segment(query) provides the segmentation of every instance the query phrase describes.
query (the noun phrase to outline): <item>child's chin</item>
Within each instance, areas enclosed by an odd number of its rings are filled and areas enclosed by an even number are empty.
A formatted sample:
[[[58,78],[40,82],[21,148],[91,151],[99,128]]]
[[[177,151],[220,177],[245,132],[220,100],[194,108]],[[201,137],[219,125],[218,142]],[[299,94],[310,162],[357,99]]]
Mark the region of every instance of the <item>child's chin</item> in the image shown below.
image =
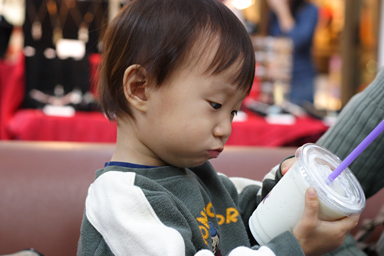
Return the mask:
[[[210,159],[204,159],[206,160],[196,161],[185,163],[181,163],[174,165],[181,168],[191,168],[200,166],[207,162]]]
[[[202,165],[208,161],[210,159],[206,159],[206,160],[198,162],[196,162],[192,164],[190,164],[192,165],[188,167],[197,167]]]

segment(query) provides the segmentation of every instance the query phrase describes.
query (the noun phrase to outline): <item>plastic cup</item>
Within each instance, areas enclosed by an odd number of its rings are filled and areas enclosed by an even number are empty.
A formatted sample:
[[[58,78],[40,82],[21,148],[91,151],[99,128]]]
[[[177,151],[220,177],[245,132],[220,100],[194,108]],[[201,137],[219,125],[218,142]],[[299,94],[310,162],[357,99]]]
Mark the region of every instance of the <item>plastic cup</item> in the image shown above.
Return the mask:
[[[264,199],[259,205],[252,215],[249,220],[249,224],[251,232],[256,240],[260,245],[264,245],[280,234],[286,231],[292,231],[295,226],[302,217],[304,212],[305,204],[305,195],[307,188],[312,187],[316,189],[320,204],[319,213],[319,219],[328,221],[340,219],[347,216],[355,216],[360,214],[365,207],[366,203],[365,196],[360,184],[351,171],[347,168],[328,186],[326,182],[330,173],[342,162],[335,154],[315,144],[306,144],[297,150],[295,156],[296,160],[290,169]]]

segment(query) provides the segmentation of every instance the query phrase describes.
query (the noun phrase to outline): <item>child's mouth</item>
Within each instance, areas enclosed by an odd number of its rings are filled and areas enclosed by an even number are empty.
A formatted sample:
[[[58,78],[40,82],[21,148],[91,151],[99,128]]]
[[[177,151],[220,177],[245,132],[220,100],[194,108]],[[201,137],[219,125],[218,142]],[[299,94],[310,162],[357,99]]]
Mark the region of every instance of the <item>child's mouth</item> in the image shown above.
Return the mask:
[[[215,150],[208,150],[208,154],[210,158],[217,158],[221,152],[222,150],[217,149]]]

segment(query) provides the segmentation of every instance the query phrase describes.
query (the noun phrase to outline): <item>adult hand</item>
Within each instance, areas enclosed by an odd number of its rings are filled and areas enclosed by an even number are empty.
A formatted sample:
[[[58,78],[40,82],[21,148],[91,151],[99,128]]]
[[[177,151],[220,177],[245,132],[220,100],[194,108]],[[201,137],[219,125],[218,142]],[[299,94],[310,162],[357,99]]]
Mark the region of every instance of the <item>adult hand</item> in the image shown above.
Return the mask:
[[[319,203],[316,191],[312,188],[308,188],[305,197],[305,210],[302,218],[293,229],[293,234],[300,244],[306,256],[315,256],[324,254],[335,250],[340,246],[341,246],[349,232],[358,224],[359,216],[352,217],[348,217],[335,221],[321,221],[318,217]]]
[[[289,11],[289,7],[288,0],[267,0],[267,3],[270,9],[275,12],[278,13],[279,13],[284,10]]]
[[[267,0],[267,2],[271,10],[276,14],[280,27],[281,31],[285,32],[289,32],[295,25],[295,20],[292,14],[287,0]]]

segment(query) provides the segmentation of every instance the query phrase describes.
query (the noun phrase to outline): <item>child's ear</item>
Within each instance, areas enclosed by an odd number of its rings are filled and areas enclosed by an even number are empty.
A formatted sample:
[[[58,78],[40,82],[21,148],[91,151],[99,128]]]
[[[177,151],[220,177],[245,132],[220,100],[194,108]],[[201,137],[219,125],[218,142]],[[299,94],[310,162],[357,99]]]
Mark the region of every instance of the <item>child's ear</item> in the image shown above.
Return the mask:
[[[140,111],[147,111],[147,97],[149,86],[148,80],[146,76],[145,71],[140,65],[131,65],[125,70],[124,75],[123,81],[124,91],[125,96],[129,103],[136,109]]]

